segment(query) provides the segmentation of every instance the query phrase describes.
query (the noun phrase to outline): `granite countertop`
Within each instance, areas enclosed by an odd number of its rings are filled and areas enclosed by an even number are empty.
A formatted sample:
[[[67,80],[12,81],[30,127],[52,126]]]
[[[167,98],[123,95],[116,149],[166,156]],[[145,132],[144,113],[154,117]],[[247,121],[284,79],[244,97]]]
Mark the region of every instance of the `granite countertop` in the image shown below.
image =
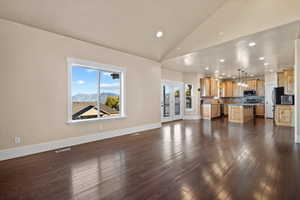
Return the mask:
[[[237,104],[227,104],[230,106],[254,106],[262,104],[260,103],[241,103]]]

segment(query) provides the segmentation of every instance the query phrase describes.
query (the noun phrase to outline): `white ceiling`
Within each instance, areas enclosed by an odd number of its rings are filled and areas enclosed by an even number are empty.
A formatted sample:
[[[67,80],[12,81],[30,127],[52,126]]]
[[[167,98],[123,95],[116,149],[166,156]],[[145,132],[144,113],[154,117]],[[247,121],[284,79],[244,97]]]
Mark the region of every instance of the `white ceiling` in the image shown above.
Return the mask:
[[[129,1],[121,0],[22,0],[0,0],[0,18],[6,19],[46,30],[52,32],[97,44],[121,51],[159,61],[173,48],[197,27],[216,11],[227,0],[191,0],[187,1],[177,0],[131,0]],[[155,34],[157,30],[162,30],[166,35],[160,39],[155,38]]]
[[[178,71],[187,72],[198,72],[211,75],[217,70],[219,71],[219,75],[226,77],[232,76],[238,74],[237,69],[240,68],[245,68],[246,71],[254,75],[260,75],[272,71],[279,71],[287,67],[293,67],[294,63],[294,45],[295,39],[299,38],[299,22],[293,23],[255,34],[224,43],[223,44],[208,48],[188,54],[163,61],[163,67],[166,68]],[[256,46],[252,47],[248,46],[250,42],[255,42]],[[265,57],[265,61],[258,60],[261,57]],[[219,59],[224,59],[226,62],[221,63]],[[263,65],[265,62],[269,62],[268,66]],[[207,66],[210,70],[206,70]]]

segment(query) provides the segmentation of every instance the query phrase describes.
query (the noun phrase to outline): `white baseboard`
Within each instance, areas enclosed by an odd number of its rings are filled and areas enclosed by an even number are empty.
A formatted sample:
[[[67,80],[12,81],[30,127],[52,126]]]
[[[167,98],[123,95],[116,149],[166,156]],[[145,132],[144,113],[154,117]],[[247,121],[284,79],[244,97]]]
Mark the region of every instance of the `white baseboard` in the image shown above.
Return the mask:
[[[100,133],[89,135],[77,137],[73,137],[61,140],[53,141],[50,142],[31,145],[14,148],[7,149],[3,150],[0,150],[0,161],[30,155],[47,151],[54,150],[67,147],[86,143],[101,140],[119,136],[130,134],[143,131],[159,128],[161,127],[161,123],[155,123],[153,124],[148,124],[140,126],[122,129],[110,131],[105,131]]]
[[[185,120],[197,120],[201,119],[200,115],[186,115],[182,118]]]

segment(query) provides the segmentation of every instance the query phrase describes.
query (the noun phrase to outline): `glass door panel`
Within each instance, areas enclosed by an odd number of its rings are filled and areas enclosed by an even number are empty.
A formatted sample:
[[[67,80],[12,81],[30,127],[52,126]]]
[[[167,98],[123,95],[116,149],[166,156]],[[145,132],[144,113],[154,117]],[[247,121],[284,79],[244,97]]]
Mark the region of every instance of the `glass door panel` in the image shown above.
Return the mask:
[[[180,110],[181,102],[180,97],[181,95],[180,88],[175,87],[174,94],[174,99],[175,99],[174,103],[175,109],[175,115],[180,115],[181,111]]]
[[[162,122],[170,121],[180,119],[182,119],[182,114],[183,108],[182,110],[183,103],[182,105],[183,84],[179,83],[174,83],[170,81],[167,81],[162,83],[162,97],[161,104]]]
[[[164,117],[170,117],[171,115],[170,110],[171,112],[171,101],[170,103],[171,99],[171,88],[165,85],[163,87],[164,92],[163,90],[163,113]]]

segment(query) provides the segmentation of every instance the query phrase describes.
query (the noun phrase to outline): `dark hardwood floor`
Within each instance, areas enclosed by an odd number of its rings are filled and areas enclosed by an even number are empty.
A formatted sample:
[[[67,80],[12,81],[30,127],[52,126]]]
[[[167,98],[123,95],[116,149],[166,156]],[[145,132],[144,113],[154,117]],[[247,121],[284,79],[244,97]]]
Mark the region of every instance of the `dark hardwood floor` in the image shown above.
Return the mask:
[[[163,128],[72,147],[71,151],[63,152],[58,154],[53,151],[16,159],[0,162],[0,199],[21,199],[28,200],[32,199],[43,200],[52,199],[56,200],[79,199],[89,200],[106,199],[134,199],[138,200],[151,199],[176,200],[181,199],[188,200],[203,199],[272,200],[282,199],[287,200],[293,200],[300,199],[300,146],[293,143],[293,128],[273,127],[272,120],[257,119],[246,124],[228,124],[226,119],[221,118],[213,121],[180,121],[164,124]]]

